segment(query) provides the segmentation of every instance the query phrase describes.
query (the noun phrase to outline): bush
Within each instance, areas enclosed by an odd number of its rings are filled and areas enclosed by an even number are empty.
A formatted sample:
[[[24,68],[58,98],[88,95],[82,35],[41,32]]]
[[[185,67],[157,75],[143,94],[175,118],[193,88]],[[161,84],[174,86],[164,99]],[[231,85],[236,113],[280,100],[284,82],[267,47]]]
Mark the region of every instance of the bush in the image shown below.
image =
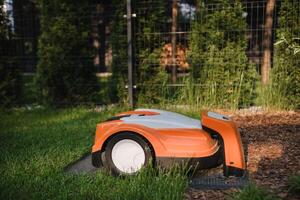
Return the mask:
[[[89,8],[87,1],[82,0],[74,2],[66,0],[60,1],[40,0],[39,4],[41,23],[41,34],[39,40],[39,47],[38,54],[39,60],[37,70],[36,84],[39,89],[40,101],[43,103],[55,105],[62,104],[76,104],[86,102],[95,101],[97,90],[99,89],[97,80],[95,75],[96,69],[92,62],[93,50],[89,43],[90,18],[84,17]]]
[[[152,34],[158,32],[163,32],[165,27],[161,26],[167,19],[166,7],[168,4],[164,1],[157,1],[147,8],[146,12],[138,17],[137,29],[139,32],[135,40],[136,52],[136,58],[137,68],[136,72],[137,92],[137,99],[139,104],[158,104],[162,103],[165,99],[164,88],[169,78],[167,72],[161,67],[160,62],[160,58],[163,45],[164,47],[164,42],[159,34]]]
[[[200,9],[198,17],[192,25],[192,32],[190,36],[190,50],[189,55],[191,62],[193,78],[193,82],[200,85],[199,90],[201,102],[210,106],[232,108],[237,108],[241,106],[247,106],[252,105],[255,97],[254,90],[257,77],[255,66],[250,63],[246,55],[246,39],[243,31],[246,27],[246,22],[242,15],[243,11],[242,4],[238,1],[222,0],[221,2],[217,1],[216,3],[222,3],[222,8],[217,7],[213,10],[207,8],[205,3],[199,5]],[[232,32],[233,29],[237,32]]]
[[[161,50],[157,49],[152,52],[148,49],[147,49],[140,52],[139,56],[140,60],[139,73],[139,82],[137,90],[138,96],[138,104],[158,104],[162,103],[165,99],[165,91],[166,85],[168,81],[168,74],[160,66],[159,61],[160,55],[160,51]]]
[[[19,70],[14,67],[10,66],[7,62],[4,62],[0,60],[0,107],[4,107],[3,108],[7,107],[14,106],[19,103],[20,103],[21,85],[21,76]]]
[[[111,102],[114,103],[122,102],[123,103],[128,102],[127,90],[125,86],[128,84],[128,80],[127,51],[127,32],[126,19],[123,18],[124,12],[125,1],[121,2],[118,0],[113,0],[111,5],[117,5],[116,7],[112,7],[112,13],[114,13],[111,20],[112,22],[111,34],[109,38],[109,41],[111,45],[113,54],[112,57],[112,75],[109,80],[109,86],[110,90],[109,94]]]
[[[300,109],[300,55],[299,51],[298,53],[286,43],[282,43],[275,46],[274,61],[274,66],[271,72],[271,79],[270,83],[271,85],[269,93],[271,93],[270,100],[273,100],[273,102],[267,102],[271,107],[278,106],[276,99],[280,98],[281,102],[279,107],[283,109]],[[279,15],[279,28],[277,31],[277,36],[278,40],[283,37],[288,41],[292,41],[295,42],[294,46],[300,45],[300,40],[292,40],[299,35],[300,29],[300,21],[293,16],[299,16],[299,3],[295,1],[284,0],[282,3],[281,8]]]
[[[163,45],[162,41],[159,35],[150,33],[162,31],[162,27],[158,26],[162,23],[166,21],[166,17],[165,8],[166,2],[159,1],[153,3],[146,9],[137,7],[144,4],[138,4],[134,6],[136,10],[141,9],[145,12],[134,19],[134,28],[137,32],[133,35],[134,57],[134,70],[133,75],[137,88],[134,92],[137,94],[135,97],[138,103],[160,103],[163,99],[161,87],[167,80],[167,75],[160,67],[159,61],[160,57],[160,50]],[[113,102],[128,102],[127,90],[125,87],[128,83],[127,46],[127,32],[126,21],[123,16],[124,12],[122,5],[115,8],[111,34],[110,41],[112,45],[113,56],[112,67],[112,76],[110,80],[111,98]],[[114,0],[113,4],[120,4],[120,1]]]

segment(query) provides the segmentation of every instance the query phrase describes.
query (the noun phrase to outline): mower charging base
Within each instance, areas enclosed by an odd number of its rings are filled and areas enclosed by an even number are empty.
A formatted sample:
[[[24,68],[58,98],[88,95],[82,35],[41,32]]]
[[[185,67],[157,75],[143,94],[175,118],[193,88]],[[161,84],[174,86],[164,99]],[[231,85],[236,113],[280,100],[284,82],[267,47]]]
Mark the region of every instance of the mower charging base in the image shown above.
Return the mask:
[[[100,169],[98,168],[93,166],[92,163],[92,156],[90,153],[86,153],[79,159],[71,163],[64,168],[64,171],[67,173],[74,174],[91,173],[95,172]]]
[[[235,176],[226,177],[222,174],[214,174],[205,176],[197,177],[194,178],[190,180],[189,185],[191,188],[205,190],[213,189],[214,190],[221,190],[233,188],[242,188],[247,185],[249,184],[249,178],[247,173],[245,173],[245,175],[241,177],[233,177]]]

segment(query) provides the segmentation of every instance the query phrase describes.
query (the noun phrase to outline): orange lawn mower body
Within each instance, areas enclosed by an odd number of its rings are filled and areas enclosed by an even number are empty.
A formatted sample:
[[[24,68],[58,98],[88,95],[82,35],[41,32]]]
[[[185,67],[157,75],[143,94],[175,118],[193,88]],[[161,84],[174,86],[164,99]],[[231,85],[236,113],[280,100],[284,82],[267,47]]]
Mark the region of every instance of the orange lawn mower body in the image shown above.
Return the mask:
[[[121,113],[104,122],[97,124],[95,142],[92,148],[92,164],[96,167],[105,166],[115,174],[134,174],[139,171],[142,167],[150,162],[154,162],[154,164],[168,167],[177,162],[186,162],[200,169],[206,169],[216,167],[223,164],[223,172],[225,176],[243,176],[246,168],[243,148],[239,132],[233,121],[228,117],[217,113],[204,111],[202,114],[201,121],[176,113],[162,110],[150,109],[137,109],[137,110]]]

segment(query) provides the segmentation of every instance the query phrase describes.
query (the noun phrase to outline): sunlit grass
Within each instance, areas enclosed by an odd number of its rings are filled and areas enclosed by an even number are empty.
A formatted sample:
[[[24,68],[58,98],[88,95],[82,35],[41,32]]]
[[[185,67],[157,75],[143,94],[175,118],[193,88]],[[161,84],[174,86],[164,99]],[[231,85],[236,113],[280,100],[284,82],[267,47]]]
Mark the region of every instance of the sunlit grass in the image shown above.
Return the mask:
[[[162,172],[149,168],[146,169],[136,176],[132,177],[124,177],[120,178],[111,176],[103,171],[92,174],[75,175],[65,174],[63,170],[65,166],[77,159],[90,150],[93,142],[95,127],[96,123],[105,119],[122,110],[118,108],[96,112],[90,109],[82,108],[73,108],[58,110],[40,109],[28,110],[20,109],[8,112],[2,112],[0,118],[0,155],[0,183],[0,199],[182,199],[187,183],[187,179],[185,174],[174,170]]]

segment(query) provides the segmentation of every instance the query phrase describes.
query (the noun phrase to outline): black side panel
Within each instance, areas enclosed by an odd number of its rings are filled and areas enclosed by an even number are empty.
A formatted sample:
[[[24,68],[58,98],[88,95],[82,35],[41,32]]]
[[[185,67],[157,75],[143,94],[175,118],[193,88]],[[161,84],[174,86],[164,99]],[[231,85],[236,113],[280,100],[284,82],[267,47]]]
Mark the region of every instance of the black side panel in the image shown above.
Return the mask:
[[[156,160],[158,165],[164,167],[168,168],[174,165],[180,165],[185,166],[187,165],[197,169],[206,169],[216,167],[222,164],[222,160],[220,154],[221,151],[220,148],[219,149],[214,155],[206,157],[194,158],[182,158],[162,157],[157,157]]]

